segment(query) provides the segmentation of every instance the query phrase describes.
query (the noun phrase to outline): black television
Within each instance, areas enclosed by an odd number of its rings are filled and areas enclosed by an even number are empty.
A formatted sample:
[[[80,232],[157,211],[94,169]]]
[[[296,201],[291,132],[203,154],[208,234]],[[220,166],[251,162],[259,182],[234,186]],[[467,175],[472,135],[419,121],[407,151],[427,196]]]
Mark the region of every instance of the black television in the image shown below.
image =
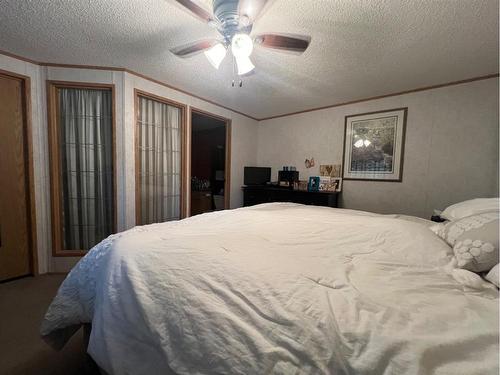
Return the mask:
[[[271,181],[271,167],[250,167],[244,166],[244,185],[264,185]]]

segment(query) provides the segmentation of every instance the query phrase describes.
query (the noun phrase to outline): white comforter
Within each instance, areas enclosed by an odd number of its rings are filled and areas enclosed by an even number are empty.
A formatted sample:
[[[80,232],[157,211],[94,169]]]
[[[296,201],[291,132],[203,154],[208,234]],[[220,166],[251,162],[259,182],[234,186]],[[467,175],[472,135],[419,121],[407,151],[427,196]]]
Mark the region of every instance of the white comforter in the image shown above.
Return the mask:
[[[459,283],[442,268],[450,258],[450,248],[424,225],[400,219],[354,211],[286,204],[270,204],[202,215],[180,221],[140,227],[112,236],[94,248],[71,272],[59,290],[42,324],[42,335],[55,334],[83,322],[93,322],[88,350],[100,367],[112,374],[209,374],[498,374],[498,291],[493,288],[470,289]]]

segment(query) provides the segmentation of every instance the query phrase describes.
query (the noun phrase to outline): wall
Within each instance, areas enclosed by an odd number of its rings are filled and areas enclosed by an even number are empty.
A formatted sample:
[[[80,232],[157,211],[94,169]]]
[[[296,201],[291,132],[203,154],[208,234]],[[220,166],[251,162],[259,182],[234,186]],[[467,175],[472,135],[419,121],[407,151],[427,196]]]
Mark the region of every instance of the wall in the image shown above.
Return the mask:
[[[37,249],[39,273],[68,271],[79,259],[78,257],[52,257],[51,234],[50,178],[49,171],[46,90],[46,80],[98,83],[110,83],[115,85],[116,143],[117,201],[117,228],[119,232],[135,226],[135,168],[134,151],[134,92],[135,88],[185,104],[230,119],[232,123],[231,184],[230,208],[240,207],[242,202],[243,166],[256,164],[257,121],[146,79],[126,72],[101,69],[86,69],[42,66],[0,54],[0,69],[28,76],[31,82],[31,95],[32,109],[31,113],[33,145],[35,200],[37,228]],[[188,120],[188,133],[190,130],[190,125]]]
[[[450,204],[472,198],[498,196],[498,156],[499,114],[498,77],[479,81],[321,110],[259,122],[258,139],[258,166],[272,166],[274,179],[282,165],[296,165],[302,179],[319,174],[319,164],[342,164],[342,156],[345,116],[360,113],[408,106],[408,116],[405,147],[403,182],[344,181],[342,199],[343,207],[383,213],[401,213],[429,218],[434,209],[442,209]],[[304,168],[304,159],[315,157],[316,167],[309,169]]]

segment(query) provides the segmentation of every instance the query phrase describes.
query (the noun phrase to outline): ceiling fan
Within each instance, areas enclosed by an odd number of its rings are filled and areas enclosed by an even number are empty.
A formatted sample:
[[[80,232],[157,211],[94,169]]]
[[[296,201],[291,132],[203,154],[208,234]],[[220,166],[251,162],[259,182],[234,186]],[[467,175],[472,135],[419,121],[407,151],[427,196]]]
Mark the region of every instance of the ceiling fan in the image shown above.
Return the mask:
[[[253,25],[268,2],[268,0],[213,0],[213,16],[193,0],[174,0],[188,10],[195,16],[215,28],[222,36],[218,39],[207,39],[179,46],[170,50],[174,54],[180,57],[187,58],[203,52],[214,68],[218,69],[230,48],[236,63],[238,75],[244,75],[253,71],[255,67],[250,59],[254,45],[301,54],[307,49],[311,40],[310,36],[290,35],[271,33],[250,36]]]

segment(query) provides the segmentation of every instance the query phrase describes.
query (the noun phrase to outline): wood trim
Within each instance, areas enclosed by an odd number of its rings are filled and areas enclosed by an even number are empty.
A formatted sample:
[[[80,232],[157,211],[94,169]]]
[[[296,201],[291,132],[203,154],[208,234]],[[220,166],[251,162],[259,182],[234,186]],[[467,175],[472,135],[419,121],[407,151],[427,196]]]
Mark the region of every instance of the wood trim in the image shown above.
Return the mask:
[[[261,118],[258,119],[258,121],[262,121],[284,117],[316,111],[349,105],[358,103],[402,95],[435,89],[467,83],[499,77],[499,73],[491,74],[467,79],[440,84],[422,87],[414,89],[376,96],[350,101],[319,107],[278,115]]]
[[[192,106],[190,106],[190,132],[189,139],[190,143],[189,152],[191,152],[192,118],[192,114],[195,113],[203,115],[214,118],[221,121],[225,123],[226,132],[225,163],[225,173],[224,196],[224,209],[230,209],[230,196],[231,164],[231,147],[232,125],[232,120],[228,118],[205,111]],[[186,173],[190,182],[191,176],[191,165],[189,165],[189,168],[186,168]],[[189,207],[188,217],[191,215],[191,207]],[[192,164],[192,157],[189,164]],[[190,200],[191,192],[190,190],[189,198]]]
[[[203,110],[193,106],[190,106],[190,113],[192,114],[193,112],[213,118],[214,118],[223,122],[227,122],[231,121],[231,119],[224,117],[220,115],[215,114],[205,110]]]
[[[134,156],[135,170],[134,175],[135,181],[135,226],[139,225],[141,216],[140,209],[141,205],[140,200],[140,177],[140,163],[138,149],[139,145],[138,140],[138,102],[139,96],[136,89],[134,87]]]
[[[257,118],[239,111],[223,105],[211,100],[174,86],[162,81],[153,78],[130,69],[120,67],[91,65],[71,64],[41,62],[33,60],[2,50],[0,50],[0,54],[36,65],[46,67],[63,68],[80,69],[103,70],[123,72],[131,74],[162,86],[179,92],[201,100],[205,102],[230,111],[256,121],[258,121]]]
[[[225,209],[230,209],[230,200],[231,178],[231,148],[232,126],[232,122],[229,118],[226,123],[226,144],[225,167],[225,172],[224,201]]]
[[[9,52],[4,50],[0,50],[0,54],[1,54],[8,57],[20,60],[26,62],[36,65],[43,65],[39,62],[25,57]]]
[[[136,225],[142,225],[140,220],[141,216],[140,185],[140,170],[141,168],[138,139],[138,112],[139,98],[140,96],[171,106],[175,107],[181,110],[181,172],[180,177],[181,181],[180,192],[180,215],[181,219],[186,217],[185,204],[187,194],[186,193],[185,169],[186,161],[186,151],[187,147],[186,142],[186,117],[187,107],[185,104],[160,96],[134,88],[134,142],[135,164],[135,197]]]
[[[184,158],[186,162],[183,166],[182,174],[186,177],[183,178],[186,188],[185,192],[186,199],[184,200],[183,211],[185,215],[184,217],[190,217],[191,203],[191,167],[192,159],[191,161],[192,139],[191,135],[192,133],[192,118],[191,111],[189,108],[189,116],[187,116],[185,136],[184,144],[186,145],[185,150]]]
[[[62,219],[61,196],[61,159],[58,145],[59,143],[59,136],[57,118],[59,112],[57,96],[57,88],[107,89],[111,91],[112,109],[112,151],[113,173],[113,190],[114,198],[113,221],[113,232],[117,232],[117,182],[116,149],[116,108],[115,85],[111,84],[80,82],[46,80],[47,100],[47,113],[48,135],[50,169],[51,199],[51,213],[52,223],[51,227],[52,235],[52,256],[57,257],[72,257],[85,255],[89,249],[85,250],[68,250],[62,249]]]
[[[404,155],[405,147],[406,129],[408,113],[408,107],[400,107],[402,108],[397,108],[363,113],[350,115],[345,116],[345,120],[343,144],[342,165],[341,167],[342,171],[342,179],[345,181],[358,181],[381,182],[402,182],[403,174]],[[399,179],[377,179],[355,178],[344,177],[345,169],[344,171],[345,160],[346,138],[348,118],[353,117],[376,114],[381,113],[392,112],[395,111],[403,111],[404,113],[403,119],[401,149],[401,159],[400,164]]]
[[[24,127],[25,166],[28,173],[26,177],[26,185],[28,188],[28,194],[26,198],[27,202],[27,208],[29,211],[27,215],[29,230],[28,238],[30,259],[30,270],[32,275],[36,276],[39,274],[38,269],[37,234],[36,213],[36,209],[34,175],[33,142],[33,138],[31,92],[31,79],[27,76],[0,69],[0,75],[22,80],[23,94]]]
[[[318,107],[314,107],[309,109],[260,118],[255,117],[223,105],[211,100],[192,93],[161,81],[148,76],[126,68],[120,67],[83,65],[77,64],[69,64],[42,62],[35,61],[0,49],[0,54],[36,65],[49,67],[62,68],[85,69],[103,70],[125,72],[136,76],[165,87],[182,93],[188,95],[232,112],[246,117],[256,121],[263,121],[283,117],[291,116],[304,113],[338,107],[379,99],[440,88],[499,77],[500,73],[495,73],[456,81],[452,81],[440,84],[433,85],[392,93],[349,101]]]
[[[181,198],[180,206],[181,214],[181,219],[186,218],[188,215],[187,211],[188,189],[191,185],[187,183],[187,174],[185,173],[187,164],[187,153],[188,147],[187,142],[188,138],[187,127],[187,106],[184,106],[182,110],[181,146]]]

